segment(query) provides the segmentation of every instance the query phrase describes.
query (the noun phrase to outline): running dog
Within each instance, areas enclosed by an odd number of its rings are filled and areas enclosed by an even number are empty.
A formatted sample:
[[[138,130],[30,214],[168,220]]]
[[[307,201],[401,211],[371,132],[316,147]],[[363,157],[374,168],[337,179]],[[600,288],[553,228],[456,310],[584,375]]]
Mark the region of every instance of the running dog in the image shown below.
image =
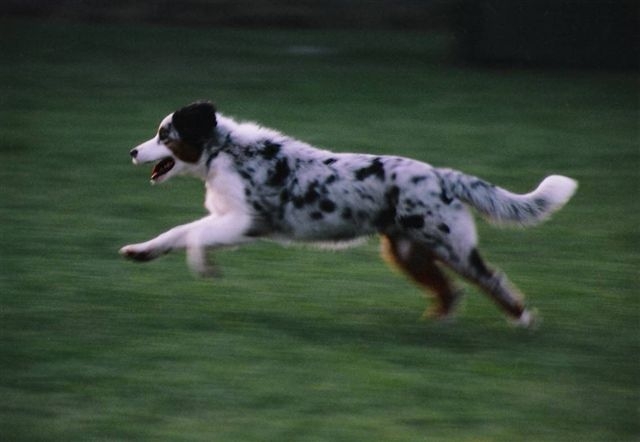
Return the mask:
[[[431,315],[444,319],[451,314],[461,294],[442,268],[447,267],[481,288],[502,308],[514,323],[525,327],[533,324],[535,316],[524,304],[523,297],[501,271],[488,267],[478,251],[475,225],[469,205],[495,224],[526,226],[538,224],[566,204],[578,187],[575,180],[562,176],[548,176],[532,193],[517,195],[478,178],[451,169],[437,168],[425,163],[403,157],[329,152],[250,122],[238,122],[217,112],[211,102],[196,102],[178,110],[163,119],[155,136],[129,151],[134,164],[155,163],[151,175],[151,184],[164,182],[177,175],[192,175],[204,180],[206,189],[205,207],[210,214],[201,219],[175,227],[148,241],[123,247],[120,252],[124,257],[137,261],[149,261],[173,250],[186,249],[187,262],[193,271],[202,275],[215,275],[215,268],[207,260],[206,250],[252,242],[258,238],[310,242],[342,242],[373,234],[381,235],[383,255],[422,287],[435,294]]]

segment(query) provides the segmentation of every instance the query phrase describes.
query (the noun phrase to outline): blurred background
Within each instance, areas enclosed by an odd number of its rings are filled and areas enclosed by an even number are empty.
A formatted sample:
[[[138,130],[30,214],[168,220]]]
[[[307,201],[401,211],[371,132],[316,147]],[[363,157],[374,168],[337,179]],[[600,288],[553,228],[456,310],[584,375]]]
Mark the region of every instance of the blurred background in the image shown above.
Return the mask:
[[[93,0],[4,0],[0,4],[0,13],[17,16],[99,23],[111,22],[128,23],[149,23],[166,25],[242,27],[271,27],[295,29],[392,29],[448,32],[456,36],[458,53],[462,60],[484,63],[498,63],[522,65],[547,65],[581,67],[622,68],[637,67],[640,62],[637,1],[631,0],[399,0],[333,0],[322,2],[310,0],[295,1],[285,0],[180,0],[113,1]]]
[[[355,441],[359,440],[430,441],[632,441],[640,439],[640,302],[638,297],[640,156],[639,13],[637,1],[572,0],[224,1],[0,0],[0,398],[0,439],[10,441],[162,440],[207,441]],[[187,178],[149,187],[150,168],[131,166],[128,149],[152,136],[163,116],[196,99],[212,99],[224,114],[261,123],[321,147],[342,151],[402,155],[476,175],[517,192],[528,192],[547,174],[562,173],[580,181],[579,193],[552,221],[531,230],[500,230],[478,221],[481,246],[488,260],[505,271],[545,320],[535,332],[511,328],[496,307],[473,286],[464,285],[466,296],[454,321],[443,324],[419,318],[429,301],[413,285],[381,263],[375,237],[359,248],[333,252],[263,242],[211,254],[224,272],[220,279],[202,280],[190,274],[180,252],[141,266],[120,259],[118,249],[204,215],[202,183]]]

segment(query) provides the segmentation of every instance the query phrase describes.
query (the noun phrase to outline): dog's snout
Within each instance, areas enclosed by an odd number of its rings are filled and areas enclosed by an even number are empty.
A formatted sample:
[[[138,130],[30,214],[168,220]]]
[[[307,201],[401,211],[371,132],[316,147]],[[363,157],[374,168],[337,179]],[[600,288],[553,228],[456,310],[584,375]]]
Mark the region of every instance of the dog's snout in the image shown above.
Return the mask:
[[[138,154],[138,150],[134,148],[130,152],[130,156],[134,159],[136,159]]]

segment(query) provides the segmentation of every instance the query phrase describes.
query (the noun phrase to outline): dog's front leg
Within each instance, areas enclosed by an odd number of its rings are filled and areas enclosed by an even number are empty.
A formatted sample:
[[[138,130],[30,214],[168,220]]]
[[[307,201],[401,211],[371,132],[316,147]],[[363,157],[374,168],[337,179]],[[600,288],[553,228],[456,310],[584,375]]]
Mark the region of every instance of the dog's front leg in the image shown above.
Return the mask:
[[[126,258],[138,261],[149,261],[176,249],[187,249],[187,260],[193,271],[202,275],[213,275],[212,267],[207,263],[205,249],[211,248],[237,245],[252,240],[246,234],[252,221],[248,215],[230,212],[223,215],[211,215],[193,222],[175,227],[151,240],[143,243],[128,245],[120,249],[120,253]]]
[[[120,249],[120,253],[126,258],[143,262],[152,260],[164,254],[168,253],[172,250],[180,247],[184,248],[184,243],[189,232],[203,224],[208,217],[197,221],[175,227],[146,242],[135,244],[126,245]]]
[[[251,218],[246,214],[228,213],[220,216],[211,216],[211,223],[207,223],[187,233],[185,246],[187,262],[191,270],[198,275],[205,277],[213,277],[219,275],[218,269],[208,261],[206,250],[210,248],[214,248],[234,246],[249,242],[255,239],[246,235],[250,228],[251,224]]]

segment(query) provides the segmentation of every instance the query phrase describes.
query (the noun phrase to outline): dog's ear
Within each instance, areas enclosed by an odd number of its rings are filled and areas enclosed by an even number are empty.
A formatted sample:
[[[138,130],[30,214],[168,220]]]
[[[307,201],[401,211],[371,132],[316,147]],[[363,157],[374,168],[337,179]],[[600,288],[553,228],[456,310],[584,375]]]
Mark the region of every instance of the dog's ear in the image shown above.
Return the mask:
[[[205,101],[198,101],[182,108],[174,112],[172,119],[173,124],[183,141],[196,146],[200,146],[214,135],[214,130],[217,124],[216,117],[216,108],[211,102]]]

